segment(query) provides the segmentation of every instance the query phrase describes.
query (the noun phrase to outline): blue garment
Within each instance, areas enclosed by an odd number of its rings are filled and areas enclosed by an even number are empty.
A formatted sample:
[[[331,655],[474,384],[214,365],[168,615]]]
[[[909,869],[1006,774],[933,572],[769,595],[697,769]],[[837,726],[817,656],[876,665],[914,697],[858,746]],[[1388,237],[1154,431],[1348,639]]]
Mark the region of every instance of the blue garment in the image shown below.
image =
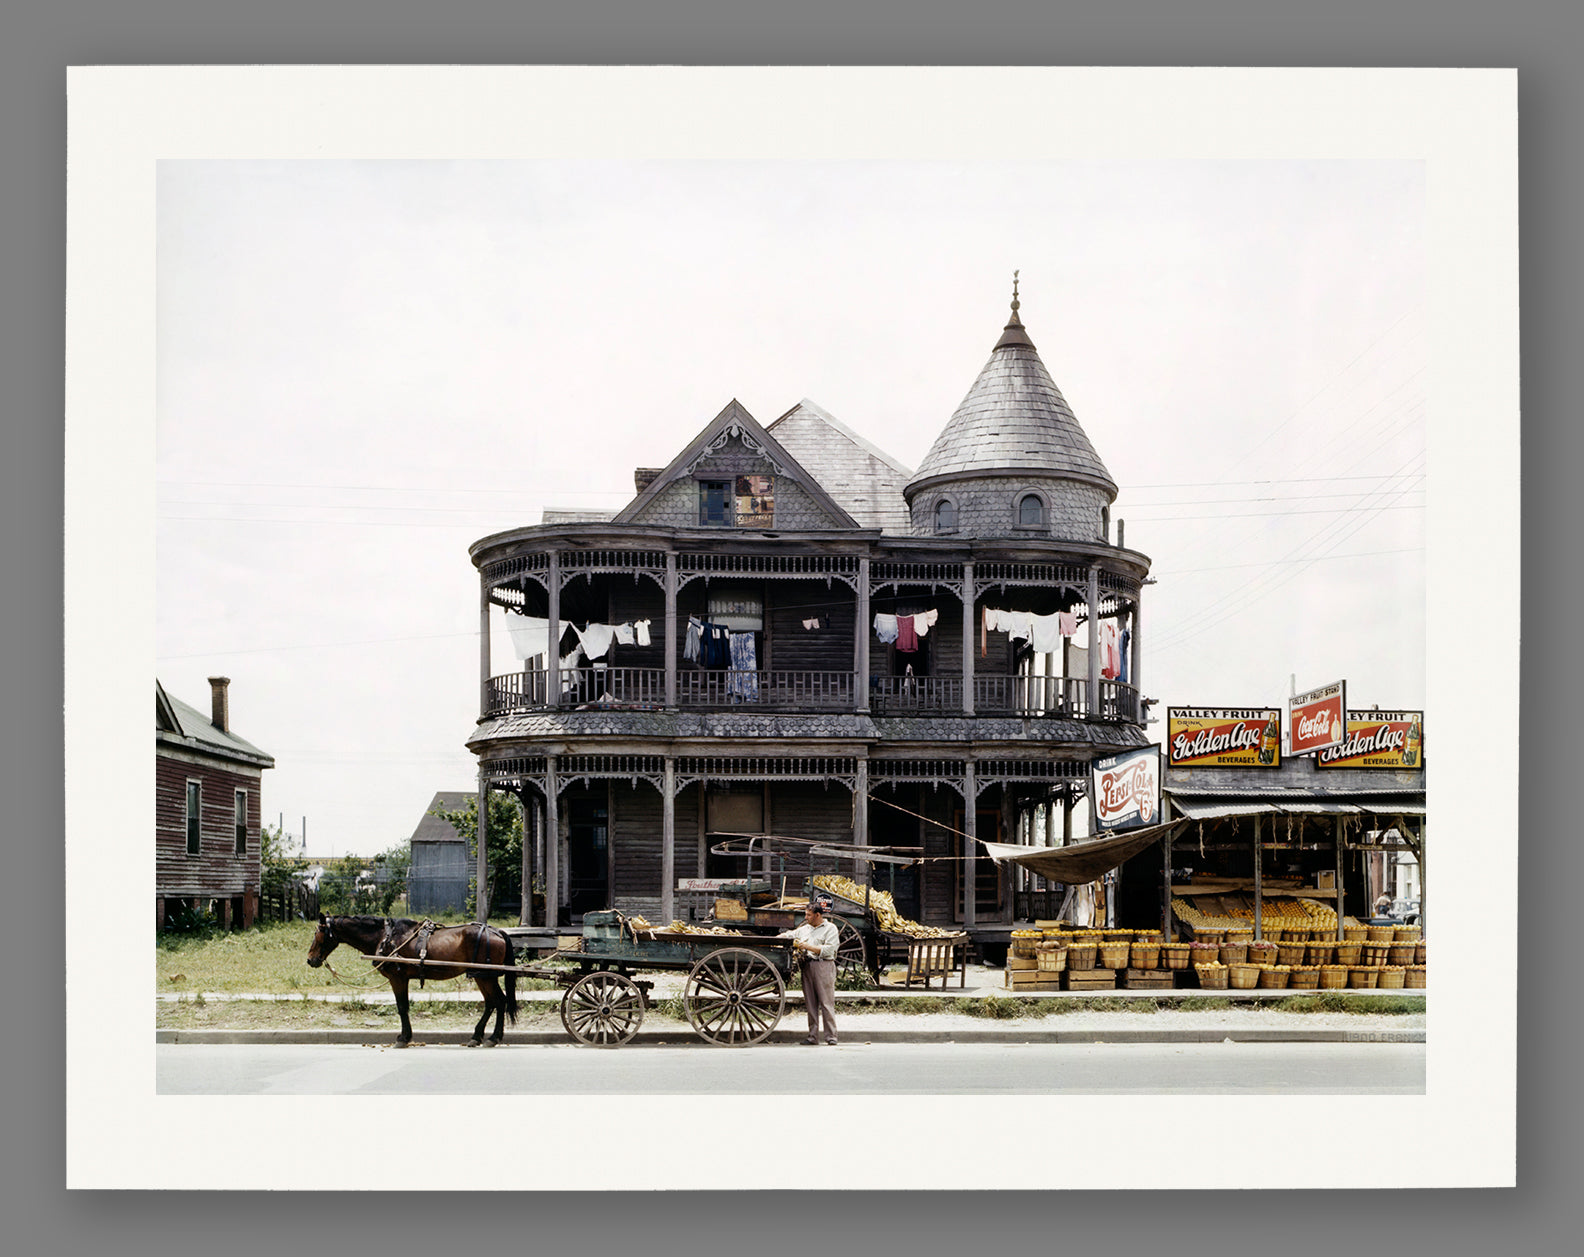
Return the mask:
[[[726,627],[706,621],[702,623],[702,663],[705,668],[720,669],[729,667],[731,662],[730,649],[730,632]]]
[[[759,694],[756,659],[756,647],[754,635],[750,632],[730,633],[731,671],[728,682],[728,692],[746,701],[757,701]]]

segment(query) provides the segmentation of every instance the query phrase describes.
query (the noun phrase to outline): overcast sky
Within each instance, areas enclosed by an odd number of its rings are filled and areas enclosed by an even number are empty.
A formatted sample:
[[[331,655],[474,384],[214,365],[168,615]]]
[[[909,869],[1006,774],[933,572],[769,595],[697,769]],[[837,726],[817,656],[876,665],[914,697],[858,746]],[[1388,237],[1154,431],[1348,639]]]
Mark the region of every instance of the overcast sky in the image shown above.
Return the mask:
[[[484,534],[538,522],[545,506],[615,509],[632,497],[634,466],[663,466],[733,397],[766,425],[806,396],[909,467],[916,467],[984,365],[1007,317],[1012,269],[1021,270],[1021,316],[1043,359],[1122,491],[1112,515],[1154,566],[1144,603],[1144,691],[1165,705],[1279,705],[1289,693],[1346,678],[1351,706],[1423,707],[1426,402],[1424,176],[1417,162],[1042,162],[1037,164],[714,162],[161,162],[158,180],[157,676],[176,697],[207,710],[209,675],[231,676],[232,727],[277,758],[263,785],[264,819],[307,831],[311,854],[376,853],[408,838],[435,791],[474,789],[475,763],[463,745],[477,716],[478,584],[466,548]]]

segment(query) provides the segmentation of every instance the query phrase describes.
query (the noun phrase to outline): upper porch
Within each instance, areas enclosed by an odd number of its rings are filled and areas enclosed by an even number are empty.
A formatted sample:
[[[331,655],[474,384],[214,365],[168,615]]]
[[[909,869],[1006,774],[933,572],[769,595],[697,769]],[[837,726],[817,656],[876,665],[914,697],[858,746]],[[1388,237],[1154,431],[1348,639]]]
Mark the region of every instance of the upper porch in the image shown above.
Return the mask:
[[[890,715],[988,715],[1144,724],[1141,594],[1149,566],[1145,556],[1106,544],[973,542],[953,548],[867,533],[719,537],[702,531],[559,525],[528,529],[485,539],[472,548],[481,579],[480,719],[526,711],[596,707],[653,710],[729,710]],[[731,649],[703,645],[713,625]]]

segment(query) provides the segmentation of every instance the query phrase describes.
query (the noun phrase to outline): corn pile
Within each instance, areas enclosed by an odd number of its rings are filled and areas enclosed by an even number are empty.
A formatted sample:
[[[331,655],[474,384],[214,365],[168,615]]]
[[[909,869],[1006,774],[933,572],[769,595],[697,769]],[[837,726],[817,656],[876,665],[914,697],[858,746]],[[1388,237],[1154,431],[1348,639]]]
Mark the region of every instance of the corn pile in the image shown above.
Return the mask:
[[[1336,912],[1328,905],[1305,898],[1272,897],[1264,899],[1262,921],[1266,927],[1287,928],[1336,929]],[[1236,928],[1254,920],[1253,906],[1237,906],[1229,909],[1229,916],[1205,914],[1195,907],[1190,899],[1174,896],[1172,900],[1173,911],[1181,922],[1198,930],[1209,928]]]
[[[916,938],[949,937],[955,931],[921,924],[903,917],[898,913],[891,895],[883,891],[868,889],[868,901],[870,909],[885,932]],[[837,895],[853,903],[861,904],[865,903],[866,887],[842,875],[822,874],[811,879],[814,887]]]
[[[690,924],[680,920],[674,920],[667,928],[669,932],[693,935],[705,935],[739,937],[747,937],[740,932],[727,929],[719,926],[706,928]]]

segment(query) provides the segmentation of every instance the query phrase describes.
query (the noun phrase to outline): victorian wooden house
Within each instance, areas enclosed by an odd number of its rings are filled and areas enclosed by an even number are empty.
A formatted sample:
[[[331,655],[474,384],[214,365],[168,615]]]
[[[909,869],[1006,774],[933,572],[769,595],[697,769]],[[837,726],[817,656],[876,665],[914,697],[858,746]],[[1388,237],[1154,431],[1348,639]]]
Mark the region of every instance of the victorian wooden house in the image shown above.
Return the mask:
[[[1046,369],[1021,322],[1015,293],[1011,316],[981,373],[915,472],[905,468],[807,400],[765,426],[733,400],[663,468],[638,469],[633,500],[608,520],[546,512],[546,522],[482,538],[469,551],[480,576],[480,717],[468,744],[479,760],[480,788],[518,792],[540,833],[553,924],[605,905],[664,921],[676,914],[678,880],[728,874],[709,853],[711,832],[772,832],[844,844],[921,846],[929,861],[898,876],[897,906],[907,917],[988,935],[1006,932],[1020,907],[1014,873],[977,854],[975,839],[1063,841],[1095,757],[1145,743],[1140,599],[1150,560],[1112,540],[1110,509],[1118,488]],[[522,669],[504,674],[490,666],[492,632],[519,640]],[[1050,831],[1030,832],[1036,808]]]
[[[261,874],[261,783],[263,770],[274,766],[274,758],[232,732],[229,722],[228,678],[212,677],[210,712],[207,716],[168,694],[156,680],[156,924],[163,929],[181,907],[212,913],[224,928],[250,928],[257,916]]]

